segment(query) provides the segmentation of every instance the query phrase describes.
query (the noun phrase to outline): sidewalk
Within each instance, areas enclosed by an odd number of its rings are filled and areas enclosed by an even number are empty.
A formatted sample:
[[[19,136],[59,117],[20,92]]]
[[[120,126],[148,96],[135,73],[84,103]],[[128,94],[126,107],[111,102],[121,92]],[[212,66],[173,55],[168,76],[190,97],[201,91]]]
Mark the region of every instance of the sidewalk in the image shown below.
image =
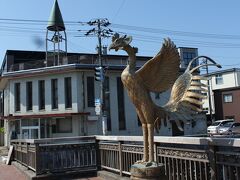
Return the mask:
[[[26,176],[19,170],[13,165],[8,165],[0,163],[0,180],[26,180],[30,179]],[[72,177],[65,177],[61,178],[61,177],[56,178],[50,177],[52,178],[46,178],[44,179],[48,179],[69,180],[103,180],[102,178],[98,177],[91,177],[81,178],[72,176],[74,177],[70,178]]]
[[[12,165],[8,165],[0,163],[0,180],[17,180],[15,179],[20,180],[27,180],[27,177],[22,173],[15,167]]]

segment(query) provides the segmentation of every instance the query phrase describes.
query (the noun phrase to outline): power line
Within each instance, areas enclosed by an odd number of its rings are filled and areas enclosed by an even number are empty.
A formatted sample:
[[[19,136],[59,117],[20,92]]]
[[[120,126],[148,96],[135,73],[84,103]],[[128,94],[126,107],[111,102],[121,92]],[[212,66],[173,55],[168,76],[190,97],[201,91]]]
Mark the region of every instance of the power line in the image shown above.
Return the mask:
[[[119,29],[130,30],[145,32],[150,33],[155,33],[159,34],[160,33],[162,34],[182,36],[195,37],[211,38],[218,39],[223,39],[240,40],[240,36],[239,35],[221,34],[206,33],[194,32],[180,31],[165,29],[149,28],[137,26],[126,25],[120,24],[116,24],[113,23],[112,22],[111,27]],[[16,24],[20,23],[32,25],[46,25],[45,23],[46,23],[50,22],[46,20],[23,19],[16,19],[4,18],[0,18],[0,23],[4,23],[8,24],[9,23]],[[77,21],[65,21],[66,24],[71,25],[87,25],[88,23],[89,22]],[[40,23],[44,23],[45,24],[38,24]],[[124,4],[124,0],[123,3],[121,4]]]
[[[209,36],[212,37],[216,38],[217,37],[221,39],[230,38],[235,38],[235,40],[239,40],[240,36],[212,34],[198,33],[179,31],[166,30],[160,29],[148,28],[133,26],[117,24],[111,24],[112,27],[121,28],[121,29],[139,31],[151,33],[161,33],[165,32],[169,34],[168,35],[172,33],[176,35],[176,31],[179,35],[180,32],[182,36],[188,36],[189,34],[198,37],[199,35],[204,36],[209,38]],[[173,40],[181,44],[190,44],[203,47],[227,48],[239,48],[240,44],[229,43],[225,42],[211,42],[203,41],[189,40],[183,39],[185,40],[173,38]],[[20,33],[43,33],[43,29],[42,31],[36,28],[29,27],[9,26],[5,26],[1,25],[0,31],[5,31],[9,32],[10,31]],[[22,19],[6,19],[1,18],[0,20],[0,24],[9,22],[16,23],[29,23],[29,25],[34,25],[31,23],[37,23],[39,26],[39,23],[45,22],[44,24],[45,26],[48,21],[44,20]],[[157,43],[163,39],[158,36],[152,36],[144,34],[139,35],[134,33],[129,33],[135,36],[138,41],[142,41],[146,42]],[[77,29],[73,29],[69,28],[67,32],[72,35],[79,37],[81,36],[77,31]],[[86,26],[87,22],[73,21],[66,21],[66,23],[71,23],[75,25],[79,25],[79,23]],[[119,33],[126,34],[126,32],[125,32],[121,32]],[[84,30],[80,31],[84,33]],[[68,25],[71,26],[71,24]]]
[[[233,40],[240,39],[240,37],[239,35],[235,35],[217,34],[205,33],[193,32],[179,31],[164,29],[149,28],[136,26],[125,25],[117,24],[111,24],[112,27],[120,29],[125,29],[137,31],[152,33],[170,34],[175,35],[181,36],[196,37],[208,38],[221,39],[229,39]]]
[[[115,20],[119,13],[125,3],[126,0],[122,0],[122,2],[119,7],[114,16],[112,20],[112,22]]]
[[[22,22],[37,23],[41,22],[43,23],[47,23],[50,21],[48,20],[41,20],[27,19],[19,19],[5,18],[0,18],[0,21],[4,21],[17,22]],[[76,21],[64,21],[64,23],[71,24],[79,24],[77,25],[81,24],[83,25],[87,23],[88,22]]]

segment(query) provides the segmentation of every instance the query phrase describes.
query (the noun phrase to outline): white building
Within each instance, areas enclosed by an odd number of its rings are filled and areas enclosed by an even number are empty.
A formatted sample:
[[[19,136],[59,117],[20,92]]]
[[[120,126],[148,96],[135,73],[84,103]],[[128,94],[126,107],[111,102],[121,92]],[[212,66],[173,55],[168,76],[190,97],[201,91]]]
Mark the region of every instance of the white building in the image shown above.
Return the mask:
[[[229,69],[217,71],[210,73],[207,75],[205,76],[209,77],[209,83],[211,102],[211,108],[213,117],[214,119],[215,114],[215,110],[214,101],[215,103],[214,96],[214,91],[217,90],[230,88],[239,87],[240,85],[240,69],[238,68],[231,68],[233,69]],[[209,118],[210,114],[209,101],[209,99],[205,99],[204,102],[203,107],[205,111],[206,111]]]
[[[63,58],[65,63],[59,65],[46,67],[44,57],[46,52],[18,51],[12,51],[8,50],[2,65],[2,72],[0,82],[0,88],[3,93],[4,107],[4,111],[3,118],[5,122],[5,142],[9,142],[9,138],[41,138],[71,136],[85,135],[102,134],[102,123],[95,114],[94,99],[100,97],[99,82],[94,80],[94,67],[98,66],[97,61],[97,55],[91,54],[84,54],[68,53],[68,56]],[[105,97],[106,109],[108,116],[107,125],[108,129],[107,134],[122,135],[141,135],[141,127],[139,123],[135,109],[128,97],[127,93],[123,88],[120,75],[127,62],[127,56],[119,56],[107,55],[104,59],[104,66],[108,68],[106,72],[105,88],[106,90]],[[161,95],[152,94],[154,101],[158,104],[162,104],[166,103],[169,97],[169,91]],[[185,128],[185,134],[190,134],[205,130],[203,126],[196,126],[189,123]],[[168,122],[167,127],[163,127],[161,131],[162,135],[176,135],[176,128],[172,127],[172,124]],[[151,57],[137,57],[137,67],[141,66]],[[201,124],[202,122],[196,122]]]

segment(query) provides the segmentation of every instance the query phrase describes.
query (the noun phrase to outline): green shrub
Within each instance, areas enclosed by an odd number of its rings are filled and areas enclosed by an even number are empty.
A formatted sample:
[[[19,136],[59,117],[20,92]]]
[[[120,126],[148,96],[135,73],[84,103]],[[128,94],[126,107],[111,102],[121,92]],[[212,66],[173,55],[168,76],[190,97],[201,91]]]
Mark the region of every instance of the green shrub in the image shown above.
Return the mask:
[[[0,133],[4,133],[4,127],[1,127],[0,129]]]

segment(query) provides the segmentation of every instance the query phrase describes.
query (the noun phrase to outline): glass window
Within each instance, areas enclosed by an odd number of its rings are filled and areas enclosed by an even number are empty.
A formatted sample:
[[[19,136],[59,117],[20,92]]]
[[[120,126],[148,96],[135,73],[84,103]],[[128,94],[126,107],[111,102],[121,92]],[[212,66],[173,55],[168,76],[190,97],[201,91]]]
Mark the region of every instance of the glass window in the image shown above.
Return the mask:
[[[232,94],[224,94],[223,97],[224,102],[227,103],[231,103],[233,100]]]
[[[72,108],[72,90],[71,77],[66,77],[65,79],[64,77],[65,92],[65,108]]]
[[[228,122],[223,125],[225,127],[231,127],[233,123],[234,122]]]
[[[14,88],[14,93],[15,107],[15,111],[20,111],[20,92],[21,94],[20,87],[20,83],[15,83]]]
[[[3,100],[3,92],[0,91],[0,113],[2,116],[3,110],[3,105],[4,101]]]
[[[215,82],[216,80],[216,84],[223,84],[223,78],[221,74],[219,74],[215,76],[215,80],[216,78]]]
[[[95,105],[95,92],[94,81],[94,77],[87,77],[87,99],[88,107],[94,107]]]
[[[106,76],[104,82],[104,87],[105,91],[104,96],[104,110],[106,114],[107,118],[107,130],[110,131],[111,131],[111,121],[110,106],[110,94],[109,81],[109,77]]]
[[[56,79],[52,79],[51,81],[51,85],[52,99],[52,109],[57,109],[58,107],[58,80]]]
[[[189,63],[192,59],[196,57],[196,53],[194,52],[183,52],[183,56],[184,66],[187,67]],[[193,62],[192,67],[194,67],[198,65],[198,61],[197,60]]]
[[[122,82],[120,77],[117,77],[117,94],[118,98],[117,96],[118,102],[118,112],[119,126],[119,130],[126,130],[126,124],[125,113],[124,98],[124,90]]]
[[[27,110],[32,110],[33,103],[32,94],[32,82],[26,82],[26,106]]]
[[[45,109],[45,81],[43,80],[39,80],[38,83],[38,94],[39,94],[38,98],[39,100],[38,99],[39,105],[39,109],[41,110]]]
[[[22,119],[21,122],[21,126],[38,126],[39,124],[38,123],[38,119]]]

